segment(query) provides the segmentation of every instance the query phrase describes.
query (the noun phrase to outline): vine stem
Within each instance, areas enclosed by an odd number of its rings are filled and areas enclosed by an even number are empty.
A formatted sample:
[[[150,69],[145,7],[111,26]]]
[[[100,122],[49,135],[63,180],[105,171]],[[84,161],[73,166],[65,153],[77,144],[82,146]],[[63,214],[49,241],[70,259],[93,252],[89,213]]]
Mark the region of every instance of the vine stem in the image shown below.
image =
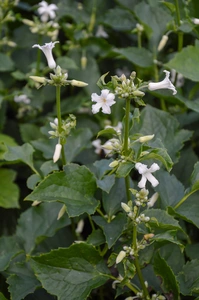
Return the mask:
[[[61,88],[58,84],[58,86],[56,86],[56,106],[57,110],[58,126],[58,130],[59,134],[60,134],[62,130],[61,123],[62,125],[61,112],[61,103],[60,96],[61,92]],[[66,161],[64,149],[64,146],[61,142],[62,146],[61,152],[62,156],[62,164],[65,165],[66,165]]]

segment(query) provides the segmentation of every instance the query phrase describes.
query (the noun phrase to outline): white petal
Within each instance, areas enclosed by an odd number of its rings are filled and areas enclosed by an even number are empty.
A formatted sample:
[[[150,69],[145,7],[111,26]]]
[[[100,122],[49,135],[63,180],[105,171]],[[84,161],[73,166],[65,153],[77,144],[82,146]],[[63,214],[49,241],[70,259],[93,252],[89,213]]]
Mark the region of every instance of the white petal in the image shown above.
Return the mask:
[[[103,104],[102,108],[102,112],[105,114],[110,114],[111,112],[110,106],[106,104]]]
[[[142,189],[143,188],[145,188],[147,179],[143,174],[142,177],[139,183],[138,182],[138,187]]]
[[[101,107],[102,107],[100,103],[95,103],[97,104],[92,105],[92,113],[94,114],[98,113]]]
[[[147,170],[151,173],[152,173],[160,169],[159,165],[157,163],[153,163],[149,169]]]
[[[150,183],[151,183],[153,187],[156,187],[159,183],[159,181],[150,173],[146,173],[145,176]]]

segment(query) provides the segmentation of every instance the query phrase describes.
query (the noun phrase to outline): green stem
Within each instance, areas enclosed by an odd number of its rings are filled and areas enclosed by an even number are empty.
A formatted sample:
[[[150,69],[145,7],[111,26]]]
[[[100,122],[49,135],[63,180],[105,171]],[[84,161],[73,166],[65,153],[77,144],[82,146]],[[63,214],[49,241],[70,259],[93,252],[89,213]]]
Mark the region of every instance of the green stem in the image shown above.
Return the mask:
[[[36,71],[36,75],[40,75],[40,70],[41,56],[41,51],[39,48],[37,51],[37,58]],[[39,34],[38,43],[39,44],[41,44],[42,40],[42,36],[40,35]]]
[[[62,126],[61,111],[61,105],[60,94],[61,88],[60,86],[56,86],[56,106],[57,110],[58,126],[58,131],[60,135],[62,130],[61,124]],[[63,145],[61,140],[62,147],[61,151],[62,157],[62,164],[65,165],[66,165],[66,161],[64,149],[64,145]]]
[[[142,41],[141,36],[142,34],[139,30],[137,35],[138,39],[138,48],[141,49],[142,47]]]
[[[95,23],[96,19],[96,0],[93,0],[93,4],[92,11],[90,19],[90,22],[88,28],[88,32],[91,33],[92,33]]]
[[[129,122],[130,108],[130,104],[131,100],[130,99],[126,99],[126,104],[125,117],[125,121],[124,144],[124,153],[126,158],[128,155],[128,148],[129,130]],[[129,175],[125,177],[125,183],[127,199],[129,202],[131,199],[131,194],[129,188],[130,190],[130,179]]]
[[[181,25],[180,20],[181,22],[180,13],[179,4],[178,0],[175,0],[176,14],[177,19],[177,23],[178,27]],[[183,32],[179,31],[178,32],[178,52],[180,52],[182,50],[183,46]]]
[[[135,257],[134,261],[137,273],[140,283],[141,284],[144,295],[145,299],[150,299],[148,291],[145,285],[141,270],[138,258],[137,251],[138,250],[137,247],[137,229],[136,225],[134,225],[133,230],[133,248],[135,253]]]

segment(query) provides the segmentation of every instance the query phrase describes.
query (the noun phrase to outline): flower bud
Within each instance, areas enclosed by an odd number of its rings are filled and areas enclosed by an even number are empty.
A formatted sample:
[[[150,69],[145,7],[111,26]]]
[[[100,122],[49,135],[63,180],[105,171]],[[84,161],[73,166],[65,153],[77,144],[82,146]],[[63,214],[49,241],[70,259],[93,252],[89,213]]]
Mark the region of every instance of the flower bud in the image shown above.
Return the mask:
[[[158,198],[159,194],[157,192],[153,194],[153,195],[149,200],[147,204],[148,208],[153,207],[156,202]]]
[[[81,66],[83,70],[86,69],[87,63],[87,57],[86,56],[82,56],[81,59]]]
[[[32,204],[32,206],[38,206],[41,202],[42,201],[35,200]]]
[[[29,76],[29,78],[30,78],[36,82],[40,83],[44,83],[42,84],[47,83],[47,79],[45,77],[33,76]]]
[[[150,234],[145,234],[144,237],[145,240],[148,240],[154,237],[154,234],[152,233],[148,233]]]
[[[158,52],[162,50],[165,46],[168,40],[168,36],[167,35],[163,35],[161,40],[159,44],[157,49],[158,51]]]
[[[128,213],[132,210],[131,209],[127,204],[122,202],[121,205],[121,206],[126,213]]]
[[[139,90],[135,90],[133,93],[134,96],[138,97],[142,97],[146,94],[145,93]]]
[[[109,167],[113,168],[117,166],[119,163],[117,160],[114,161],[109,164]]]
[[[66,205],[64,204],[60,210],[58,214],[57,220],[58,220],[65,214],[66,210]]]
[[[72,86],[83,87],[87,86],[88,84],[84,82],[75,80],[71,80],[71,84]]]
[[[53,161],[54,163],[58,161],[60,157],[61,153],[62,145],[58,143],[59,144],[56,144],[54,153],[53,157]]]
[[[147,135],[139,138],[139,142],[142,143],[150,141],[152,138],[153,140],[154,135],[155,134],[151,135]]]
[[[120,263],[125,257],[126,256],[126,252],[122,250],[123,251],[120,251],[116,259],[116,264]]]

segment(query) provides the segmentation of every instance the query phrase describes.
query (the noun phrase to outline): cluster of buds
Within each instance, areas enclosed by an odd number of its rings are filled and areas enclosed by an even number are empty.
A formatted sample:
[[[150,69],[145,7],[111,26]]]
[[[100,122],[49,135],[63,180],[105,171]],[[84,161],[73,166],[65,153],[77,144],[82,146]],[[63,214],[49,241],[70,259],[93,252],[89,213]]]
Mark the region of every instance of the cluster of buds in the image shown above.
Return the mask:
[[[149,191],[146,189],[144,188],[142,189],[138,192],[137,192],[135,196],[136,198],[135,202],[137,206],[145,206],[148,201],[148,197]]]
[[[142,214],[136,218],[135,221],[137,224],[144,223],[146,223],[150,221],[150,219],[147,215],[146,217],[145,214]]]
[[[133,248],[128,246],[124,246],[123,248],[124,249],[120,251],[116,259],[116,264],[120,263],[124,258],[130,255],[131,256],[135,255],[134,254],[134,250]]]
[[[145,93],[139,90],[141,82],[137,77],[138,84],[135,84],[134,81],[136,77],[136,73],[134,72],[132,72],[129,79],[128,80],[124,74],[122,74],[119,78],[117,75],[112,77],[112,80],[116,86],[115,90],[115,94],[119,96],[118,97],[123,98],[127,98],[134,99],[137,103],[138,101],[141,105],[141,99],[145,94]],[[143,106],[145,104],[143,103],[142,103]]]
[[[101,146],[102,148],[108,156],[110,156],[116,153],[121,153],[122,147],[122,143],[119,139],[115,138],[111,138],[113,139],[108,140],[105,144]]]
[[[48,132],[51,136],[50,138],[60,138],[63,144],[63,140],[70,134],[71,129],[75,128],[76,124],[76,117],[72,114],[70,114],[68,118],[66,120],[62,120],[61,126],[59,126],[57,117],[54,120],[54,122],[50,122],[50,125],[53,130],[52,130]]]
[[[73,80],[75,79],[69,80],[68,79],[68,73],[62,70],[60,66],[57,66],[54,71],[55,71],[55,74],[51,73],[50,74],[50,79],[48,79],[44,77],[35,76],[31,76],[29,77],[37,83],[41,84],[39,87],[43,86],[41,85],[45,86],[46,84],[56,86],[65,86],[70,85],[78,87],[84,87],[88,85],[87,83],[81,81]],[[53,69],[53,65],[56,66],[55,61],[54,63],[51,59],[51,65],[48,66]]]
[[[34,34],[46,35],[46,36],[50,37],[53,41],[56,40],[57,37],[59,32],[59,25],[58,23],[53,21],[45,22],[44,23],[40,21],[37,17],[34,17],[33,20],[25,19],[22,20],[22,21],[25,25],[29,26],[30,31]]]

